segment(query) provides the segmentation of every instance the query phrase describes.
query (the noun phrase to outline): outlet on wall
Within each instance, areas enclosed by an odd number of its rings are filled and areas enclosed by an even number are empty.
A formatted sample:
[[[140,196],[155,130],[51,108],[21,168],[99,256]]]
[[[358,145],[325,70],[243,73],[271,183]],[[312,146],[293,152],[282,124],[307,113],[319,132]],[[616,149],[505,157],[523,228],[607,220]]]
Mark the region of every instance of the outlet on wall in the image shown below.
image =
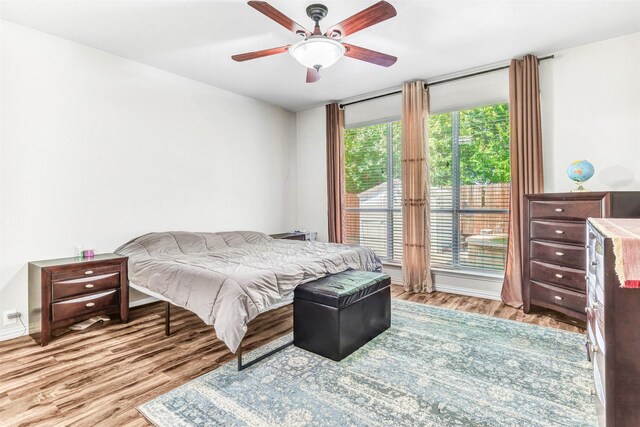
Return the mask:
[[[3,325],[9,325],[14,324],[17,322],[17,318],[15,315],[17,311],[16,309],[10,309],[12,310],[7,310],[3,311]]]

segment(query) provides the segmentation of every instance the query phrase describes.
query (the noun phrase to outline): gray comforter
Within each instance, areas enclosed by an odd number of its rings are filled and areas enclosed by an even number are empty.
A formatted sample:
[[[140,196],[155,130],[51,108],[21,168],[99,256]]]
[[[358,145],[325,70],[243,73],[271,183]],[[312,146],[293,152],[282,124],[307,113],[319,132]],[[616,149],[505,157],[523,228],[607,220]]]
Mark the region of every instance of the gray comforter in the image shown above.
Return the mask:
[[[208,324],[213,325],[217,335],[233,352],[237,350],[246,332],[248,322],[277,303],[289,297],[296,286],[328,275],[352,269],[356,270],[379,271],[382,264],[371,249],[339,244],[278,240],[257,232],[227,232],[215,233],[163,232],[143,235],[118,248],[115,252],[129,257],[129,278],[132,283],[150,290],[195,313]]]

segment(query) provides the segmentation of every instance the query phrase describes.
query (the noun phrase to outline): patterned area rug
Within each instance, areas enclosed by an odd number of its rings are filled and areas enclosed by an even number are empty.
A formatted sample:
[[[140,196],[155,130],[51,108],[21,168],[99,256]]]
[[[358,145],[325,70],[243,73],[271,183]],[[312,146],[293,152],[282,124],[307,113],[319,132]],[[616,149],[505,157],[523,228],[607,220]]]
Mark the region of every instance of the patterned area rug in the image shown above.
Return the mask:
[[[236,371],[235,360],[139,407],[140,412],[156,426],[207,426],[211,425],[286,426],[548,426],[595,426],[595,411],[591,389],[591,371],[583,350],[584,337],[580,334],[393,299],[391,328],[338,364],[293,346],[241,372]],[[291,339],[288,335],[248,355],[247,359]]]

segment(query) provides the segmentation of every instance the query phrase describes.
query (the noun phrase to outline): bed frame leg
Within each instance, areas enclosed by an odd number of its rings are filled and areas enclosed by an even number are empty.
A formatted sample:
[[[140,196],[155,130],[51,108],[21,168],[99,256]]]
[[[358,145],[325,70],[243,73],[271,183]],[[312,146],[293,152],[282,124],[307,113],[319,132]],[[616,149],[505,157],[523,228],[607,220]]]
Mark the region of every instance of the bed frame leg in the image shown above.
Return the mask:
[[[166,301],[165,312],[165,335],[168,336],[170,335],[170,303]]]
[[[255,359],[248,361],[250,362],[243,363],[242,354],[242,344],[238,347],[237,354],[237,371],[241,371],[261,361],[262,361],[276,353],[283,350],[289,346],[293,345],[293,340],[286,343],[272,350],[267,353],[255,358]]]

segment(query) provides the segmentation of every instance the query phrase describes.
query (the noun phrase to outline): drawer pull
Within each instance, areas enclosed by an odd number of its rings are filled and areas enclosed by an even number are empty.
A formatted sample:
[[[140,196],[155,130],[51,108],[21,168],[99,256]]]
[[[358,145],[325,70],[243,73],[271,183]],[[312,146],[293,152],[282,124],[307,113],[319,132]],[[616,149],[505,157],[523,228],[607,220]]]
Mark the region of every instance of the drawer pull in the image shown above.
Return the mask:
[[[564,234],[564,231],[562,230],[555,230],[555,233],[558,234]]]
[[[94,273],[94,271],[92,270],[88,270],[84,272],[85,275],[89,275]]]
[[[565,210],[562,208],[555,208],[555,212],[562,212]]]
[[[85,288],[92,288],[95,286],[92,284],[87,284],[86,283]]]
[[[560,279],[562,279],[564,276],[561,274],[555,274],[555,278],[556,277]]]
[[[558,301],[562,301],[564,298],[560,296],[556,295],[555,294],[554,299]]]
[[[91,302],[88,303],[84,305],[89,308],[95,306],[95,303]]]
[[[560,256],[564,256],[564,253],[562,252],[555,252],[555,255]]]

